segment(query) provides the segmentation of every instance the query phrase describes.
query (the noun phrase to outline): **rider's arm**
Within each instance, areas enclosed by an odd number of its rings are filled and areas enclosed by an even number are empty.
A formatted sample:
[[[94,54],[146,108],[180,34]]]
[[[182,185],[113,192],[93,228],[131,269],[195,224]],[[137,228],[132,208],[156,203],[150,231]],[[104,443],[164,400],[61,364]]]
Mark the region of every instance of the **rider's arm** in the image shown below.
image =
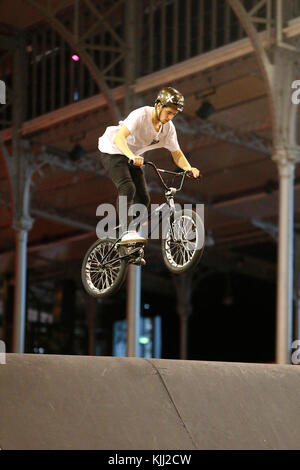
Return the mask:
[[[191,166],[181,150],[181,149],[178,150],[174,152],[171,152],[172,157],[176,165],[180,168],[187,171],[191,171],[193,177],[198,178],[200,174],[199,170],[197,168],[191,167]]]
[[[180,149],[174,152],[171,152],[172,157],[176,165],[180,168],[188,171],[192,168],[188,161],[181,150]]]
[[[144,158],[140,156],[136,156],[132,153],[127,144],[126,138],[130,135],[130,132],[128,128],[124,125],[123,125],[117,133],[115,137],[113,142],[117,147],[123,155],[124,154],[128,159],[132,160],[134,165],[137,166],[143,166],[144,162]]]
[[[127,158],[132,159],[134,159],[135,156],[128,147],[126,139],[130,135],[130,131],[128,129],[124,124],[119,130],[116,135],[113,142],[123,155],[124,154]]]

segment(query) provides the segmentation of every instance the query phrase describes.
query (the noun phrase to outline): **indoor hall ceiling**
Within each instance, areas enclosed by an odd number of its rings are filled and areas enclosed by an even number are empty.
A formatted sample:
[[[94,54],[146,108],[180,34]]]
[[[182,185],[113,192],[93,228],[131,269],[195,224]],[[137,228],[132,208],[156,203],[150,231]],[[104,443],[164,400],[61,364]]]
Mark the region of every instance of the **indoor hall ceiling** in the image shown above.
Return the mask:
[[[45,22],[44,16],[33,6],[32,6],[28,0],[0,0],[0,24],[3,24],[14,29],[26,29],[36,24]],[[74,6],[74,0],[34,0],[37,4],[46,9],[50,7],[52,11],[54,10],[56,15],[61,14],[68,15],[68,10]],[[98,7],[100,11],[113,5],[114,0],[93,0],[93,4]]]
[[[188,179],[177,202],[205,202],[205,226],[217,247],[231,247],[268,241],[275,243],[270,234],[253,223],[253,218],[276,226],[278,210],[278,174],[276,164],[271,160],[271,156],[243,146],[220,140],[219,136],[191,135],[182,131],[174,119],[174,123],[177,127],[180,144],[193,166],[198,166],[204,176],[199,183]],[[103,202],[115,202],[116,190],[107,177],[84,172],[70,173],[60,170],[48,169],[33,191],[32,207],[39,208],[45,212],[45,217],[32,215],[35,220],[33,228],[29,234],[29,269],[43,269],[52,258],[63,264],[72,260],[79,263],[86,249],[95,236],[95,232],[80,239],[76,239],[83,231],[71,223],[89,220],[95,231],[97,220],[95,213],[97,206]],[[196,112],[205,97],[214,105],[216,111],[207,118],[210,123],[221,124],[245,134],[254,132],[271,142],[271,123],[265,87],[260,77],[255,59],[249,55],[246,59],[234,61],[206,72],[192,75],[171,84],[186,94],[185,119],[192,124],[198,122]],[[26,136],[34,144],[50,145],[67,152],[78,142],[92,158],[98,159],[97,141],[107,125],[111,124],[107,108],[103,107],[57,125]],[[0,273],[13,270],[14,231],[11,227],[11,201],[5,166],[0,158],[1,197],[7,205],[1,206],[0,247]],[[168,150],[159,150],[148,155],[159,167],[174,169]],[[152,202],[159,202],[163,200],[153,173],[147,168],[147,180],[151,190]],[[295,223],[300,223],[300,190],[299,186],[300,170],[298,165],[295,174],[296,179],[295,196]],[[152,105],[158,89],[153,89],[139,95],[139,105]],[[52,211],[65,219],[65,224],[46,217]],[[155,256],[155,263],[160,258]]]
[[[37,9],[30,5],[27,0],[0,0],[0,22],[10,26],[17,29],[25,29],[37,23],[45,21],[43,16],[39,13]],[[51,4],[58,12],[67,8],[73,4],[75,0],[51,0]],[[39,3],[43,6],[47,6],[47,0],[38,0],[37,3]],[[22,14],[18,14],[17,12],[22,12]]]

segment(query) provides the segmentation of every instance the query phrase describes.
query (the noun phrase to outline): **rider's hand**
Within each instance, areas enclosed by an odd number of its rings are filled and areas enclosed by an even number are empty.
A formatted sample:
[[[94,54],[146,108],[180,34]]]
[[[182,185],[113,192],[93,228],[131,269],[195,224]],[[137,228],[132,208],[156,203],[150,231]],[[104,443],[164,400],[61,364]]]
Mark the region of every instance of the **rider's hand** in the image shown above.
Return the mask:
[[[129,159],[132,161],[133,165],[141,167],[144,166],[144,158],[140,156],[135,156]]]
[[[200,171],[196,168],[192,167],[190,171],[191,175],[195,178],[199,178],[200,174]]]

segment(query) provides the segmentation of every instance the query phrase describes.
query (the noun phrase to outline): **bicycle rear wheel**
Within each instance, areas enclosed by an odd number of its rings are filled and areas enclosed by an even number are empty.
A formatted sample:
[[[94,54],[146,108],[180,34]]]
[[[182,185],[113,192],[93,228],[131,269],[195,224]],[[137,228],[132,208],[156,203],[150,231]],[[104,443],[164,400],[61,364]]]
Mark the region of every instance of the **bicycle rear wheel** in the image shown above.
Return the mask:
[[[184,273],[188,270],[196,267],[200,260],[204,249],[204,244],[205,236],[204,225],[200,216],[195,211],[186,209],[175,213],[174,220],[167,229],[163,237],[161,245],[164,263],[169,270],[176,274]]]
[[[81,271],[82,283],[87,293],[92,296],[98,298],[102,298],[117,292],[122,285],[125,279],[127,271],[127,264],[125,260],[120,259],[120,255],[118,246],[113,246],[116,240],[110,239],[105,239],[101,240],[97,240],[88,250],[84,258]],[[103,257],[108,253],[111,248],[112,250],[102,264]]]

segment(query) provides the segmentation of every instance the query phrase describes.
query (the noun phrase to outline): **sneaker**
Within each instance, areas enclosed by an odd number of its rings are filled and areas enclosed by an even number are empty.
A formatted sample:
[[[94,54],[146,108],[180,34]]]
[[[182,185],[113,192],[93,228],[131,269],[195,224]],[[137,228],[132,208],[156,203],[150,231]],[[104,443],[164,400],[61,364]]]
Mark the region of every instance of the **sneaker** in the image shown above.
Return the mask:
[[[136,231],[128,231],[130,232],[126,232],[122,237],[120,243],[120,245],[126,245],[132,243],[139,243],[143,244],[147,243],[147,239],[146,239],[138,234]]]

